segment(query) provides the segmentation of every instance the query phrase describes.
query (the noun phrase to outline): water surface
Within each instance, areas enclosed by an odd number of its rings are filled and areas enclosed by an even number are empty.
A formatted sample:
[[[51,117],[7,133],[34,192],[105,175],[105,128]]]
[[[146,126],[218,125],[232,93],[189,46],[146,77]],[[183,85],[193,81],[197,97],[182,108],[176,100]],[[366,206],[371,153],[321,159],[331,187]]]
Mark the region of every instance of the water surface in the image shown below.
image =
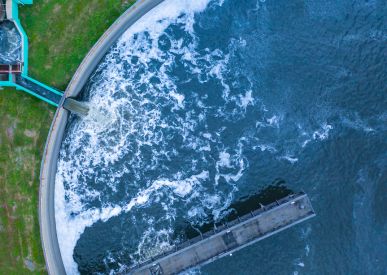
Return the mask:
[[[66,269],[70,273],[115,273],[132,264],[155,255],[185,239],[188,231],[228,216],[232,207],[240,200],[279,182],[288,189],[308,192],[318,216],[311,220],[195,271],[204,274],[387,274],[387,210],[386,137],[387,103],[385,83],[386,75],[386,8],[383,1],[287,1],[283,0],[257,1],[176,1],[163,3],[126,32],[109,51],[83,90],[81,98],[92,106],[92,113],[83,120],[73,117],[70,122],[62,145],[56,180],[56,219],[60,246]]]
[[[21,37],[16,27],[13,22],[9,21],[0,22],[0,64],[15,64],[21,61]]]

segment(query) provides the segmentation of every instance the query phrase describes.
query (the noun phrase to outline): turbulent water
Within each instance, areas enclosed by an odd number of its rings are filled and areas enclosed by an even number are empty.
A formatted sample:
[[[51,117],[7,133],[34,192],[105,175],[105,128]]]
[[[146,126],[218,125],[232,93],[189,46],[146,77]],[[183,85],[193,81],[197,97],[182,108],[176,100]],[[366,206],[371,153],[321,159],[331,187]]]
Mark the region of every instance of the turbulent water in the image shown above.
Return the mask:
[[[3,21],[5,22],[0,22],[0,64],[14,64],[21,61],[21,39],[20,35],[15,26],[12,22],[8,21]]]
[[[209,1],[172,0],[164,2],[131,27],[108,52],[83,90],[82,97],[91,107],[91,113],[85,119],[71,118],[61,150],[56,181],[56,219],[59,242],[66,270],[70,274],[114,274],[137,262],[166,250],[185,238],[186,229],[222,219],[229,213],[231,204],[262,189],[281,179],[293,191],[303,190],[310,195],[318,217],[234,254],[231,259],[222,259],[192,272],[213,274],[387,274],[387,268],[387,188],[386,123],[387,119],[386,76],[386,9],[384,1],[300,1],[271,0],[265,1]]]

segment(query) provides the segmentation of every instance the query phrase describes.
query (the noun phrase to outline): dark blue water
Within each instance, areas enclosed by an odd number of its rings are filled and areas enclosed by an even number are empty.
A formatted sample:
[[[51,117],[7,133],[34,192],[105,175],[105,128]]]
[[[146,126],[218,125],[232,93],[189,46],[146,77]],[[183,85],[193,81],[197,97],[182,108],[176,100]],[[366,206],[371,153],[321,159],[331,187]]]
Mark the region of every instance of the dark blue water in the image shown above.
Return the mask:
[[[310,196],[318,217],[192,272],[206,274],[387,274],[387,147],[386,138],[387,122],[386,66],[387,38],[386,7],[383,1],[244,1],[223,1],[167,1],[123,35],[103,60],[83,91],[82,98],[93,106],[91,114],[86,119],[71,118],[62,147],[56,186],[57,227],[62,254],[68,272],[85,274],[117,272],[132,264],[167,250],[186,238],[189,230],[228,217],[231,208],[241,199],[276,185],[295,191],[304,190]]]

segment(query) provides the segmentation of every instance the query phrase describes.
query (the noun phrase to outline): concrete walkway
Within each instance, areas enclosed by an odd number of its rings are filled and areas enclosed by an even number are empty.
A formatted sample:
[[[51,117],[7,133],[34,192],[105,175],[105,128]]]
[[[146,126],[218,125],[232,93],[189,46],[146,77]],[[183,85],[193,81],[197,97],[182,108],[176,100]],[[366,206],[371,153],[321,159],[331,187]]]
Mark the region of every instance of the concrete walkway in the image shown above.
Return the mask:
[[[197,242],[192,241],[176,247],[176,250],[170,251],[165,255],[161,255],[154,260],[144,264],[141,267],[132,269],[129,273],[134,275],[163,274],[177,274],[195,266],[200,266],[209,263],[254,243],[286,229],[316,215],[308,198],[304,193],[297,196],[292,195],[283,199],[278,202],[257,210],[229,223],[221,229],[218,228],[216,232],[205,233]]]
[[[54,201],[55,189],[55,178],[57,170],[57,162],[66,124],[69,116],[69,112],[60,106],[56,112],[51,126],[46,144],[41,167],[40,180],[39,207],[39,219],[42,244],[48,273],[54,275],[61,275],[66,274],[61,255],[57,237],[55,217],[55,205]],[[89,77],[107,51],[112,45],[129,27],[150,10],[164,0],[139,0],[120,17],[102,36],[93,47],[81,63],[66,90],[62,101],[67,97],[74,97],[78,95]]]

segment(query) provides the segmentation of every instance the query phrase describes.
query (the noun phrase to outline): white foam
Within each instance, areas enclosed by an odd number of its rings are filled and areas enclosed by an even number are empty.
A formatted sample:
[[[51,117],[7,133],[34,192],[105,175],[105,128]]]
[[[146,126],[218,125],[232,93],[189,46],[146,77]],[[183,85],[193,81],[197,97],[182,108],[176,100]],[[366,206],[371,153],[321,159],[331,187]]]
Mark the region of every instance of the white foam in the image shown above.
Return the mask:
[[[11,63],[16,61],[20,61],[21,57],[21,38],[18,31],[17,31],[16,27],[14,27],[12,23],[4,23],[6,24],[2,25],[2,29],[0,33],[0,40],[2,43],[1,47],[2,47],[1,51],[0,52],[0,61],[2,61],[5,63]]]
[[[248,91],[246,91],[245,95],[240,95],[240,106],[244,109],[245,109],[249,106],[247,105],[254,105],[254,99],[252,95],[252,91],[250,90]]]
[[[107,79],[114,79],[114,82],[99,82],[93,83],[91,89],[94,93],[91,99],[92,106],[99,106],[96,109],[92,108],[89,116],[75,126],[68,140],[73,146],[68,152],[62,151],[62,157],[58,164],[58,172],[56,178],[55,203],[58,239],[63,260],[67,274],[78,274],[77,265],[73,259],[73,252],[78,239],[87,227],[100,220],[105,221],[126,211],[130,211],[135,205],[144,205],[149,201],[151,193],[163,188],[170,188],[177,196],[184,197],[191,193],[196,183],[208,177],[208,172],[204,172],[187,179],[178,178],[174,181],[163,179],[157,180],[148,188],[139,192],[130,202],[123,206],[111,205],[104,206],[99,209],[86,209],[82,202],[84,200],[98,197],[99,193],[92,189],[79,179],[83,177],[82,173],[93,173],[92,167],[99,165],[108,169],[110,165],[118,161],[130,148],[127,144],[129,135],[134,134],[139,129],[138,125],[132,125],[130,118],[122,119],[122,110],[134,104],[126,98],[117,98],[116,93],[132,85],[122,75],[122,66],[113,66],[103,71],[103,76]],[[184,23],[186,31],[193,32],[194,14],[205,9],[209,0],[190,1],[172,0],[165,1],[148,13],[125,32],[118,42],[118,47],[126,51],[127,42],[136,43],[132,38],[135,33],[142,34],[146,32],[150,35],[154,44],[149,48],[147,55],[139,55],[141,61],[145,64],[151,58],[159,59],[161,53],[155,44],[158,38],[168,26],[179,21]],[[146,125],[143,125],[143,140],[140,144],[150,144],[150,140],[157,142],[156,133],[150,129],[156,128],[160,113],[156,110],[145,110],[145,117],[149,118]],[[170,96],[176,99],[178,108],[184,108],[184,96],[176,92],[171,92]],[[140,79],[139,83],[148,83],[150,75],[146,74]],[[165,67],[173,60],[168,60],[160,70],[159,78],[162,78]],[[168,79],[164,79],[163,83],[173,90],[173,83]],[[108,179],[114,191],[114,179],[121,176],[117,175]],[[114,57],[108,54],[106,62],[113,62]],[[137,50],[143,45],[139,45],[131,50]],[[74,168],[86,167],[83,171]],[[141,104],[145,105],[149,103],[144,100]],[[76,152],[82,150],[82,155]],[[77,193],[83,189],[83,194]],[[128,56],[123,56],[124,61]],[[184,18],[179,16],[185,14]]]
[[[84,231],[86,227],[90,226],[99,220],[105,221],[114,216],[118,215],[122,210],[116,206],[113,207],[109,206],[100,210],[98,209],[92,209],[82,212],[78,215],[72,215],[72,211],[83,211],[77,202],[75,208],[73,203],[70,208],[69,205],[65,200],[65,192],[63,183],[60,175],[57,175],[56,179],[55,198],[55,216],[58,240],[62,258],[67,274],[78,274],[78,268],[73,259],[73,252],[76,244],[80,236]],[[72,197],[71,202],[78,201],[73,198]]]
[[[211,139],[212,136],[211,133],[204,133],[203,136],[204,137],[207,139]]]
[[[329,131],[334,128],[333,127],[333,126],[326,123],[325,123],[321,125],[321,129],[314,132],[313,135],[313,139],[317,139],[322,141],[323,140],[327,139],[329,135]]]
[[[174,91],[172,91],[168,94],[177,101],[179,108],[183,109],[184,108],[184,104],[183,102],[185,98],[184,95],[178,93]]]
[[[222,167],[222,166],[225,167],[231,167],[230,160],[230,154],[224,151],[222,151],[221,153],[220,151],[218,165]]]
[[[242,150],[243,146],[239,140],[238,144],[239,148],[232,157],[230,153],[225,151],[221,151],[219,155],[219,159],[216,163],[216,170],[215,181],[215,185],[218,185],[221,178],[225,180],[227,183],[231,183],[236,182],[242,177],[244,171],[247,167],[245,160],[242,155]],[[233,171],[223,172],[221,171],[222,167],[229,168],[234,168]],[[237,189],[235,185],[232,186],[235,192]],[[220,211],[224,209],[221,207]],[[235,169],[239,169],[236,171],[235,173]],[[232,193],[229,194],[232,196]]]
[[[341,119],[342,124],[354,129],[363,131],[367,133],[373,132],[377,131],[375,129],[369,126],[367,121],[363,120],[358,114],[353,114],[349,117],[343,116]]]
[[[77,267],[73,259],[73,252],[77,241],[87,227],[98,221],[106,222],[111,218],[141,208],[153,207],[156,203],[166,214],[159,219],[146,223],[149,218],[145,213],[137,222],[145,224],[144,232],[132,260],[147,257],[170,246],[173,226],[167,223],[177,218],[175,201],[183,202],[187,210],[182,214],[186,220],[199,224],[210,218],[220,219],[231,202],[238,188],[237,183],[242,177],[249,164],[243,153],[244,144],[249,144],[256,148],[279,156],[287,153],[274,141],[248,140],[246,133],[238,133],[240,139],[236,145],[234,140],[229,144],[224,144],[227,138],[226,127],[207,125],[207,117],[227,115],[225,106],[234,108],[231,113],[238,118],[243,117],[255,102],[252,91],[244,91],[242,95],[232,94],[226,76],[230,56],[218,49],[201,52],[197,51],[198,39],[193,32],[194,14],[204,10],[209,1],[174,0],[164,2],[139,21],[122,36],[100,66],[90,89],[90,102],[93,108],[88,117],[74,125],[63,144],[72,146],[61,151],[56,182],[56,221],[61,251],[68,274],[77,273]],[[208,91],[208,94],[218,92],[222,97],[215,107],[208,102],[209,95],[197,95],[194,108],[190,108],[191,94],[179,90],[171,74],[177,56],[181,56],[190,79],[198,80],[202,83],[215,80],[220,90]],[[179,145],[187,153],[187,160],[180,172],[164,169],[164,161],[183,160],[173,142],[167,143],[167,139],[181,141]],[[280,132],[281,115],[273,115],[267,119],[263,118],[264,130]],[[188,42],[180,38],[176,40],[165,30],[174,23],[187,32]],[[109,204],[108,196],[121,190],[118,185],[122,183],[125,177],[125,187],[131,188],[121,201]],[[163,176],[152,178],[145,173],[157,170],[163,168]],[[166,52],[159,48],[160,38],[167,42],[163,46],[170,44],[170,49]],[[102,204],[97,208],[88,207],[89,201]],[[92,189],[100,183],[109,190]],[[294,161],[295,156],[290,154],[288,161]],[[154,62],[158,64],[157,68],[151,67]],[[146,148],[147,158],[142,154]],[[269,109],[262,105],[266,113]],[[115,170],[110,168],[120,166]],[[125,176],[131,176],[128,181]]]
[[[193,1],[189,0],[169,0],[161,3],[152,10],[146,14],[139,20],[128,29],[120,39],[120,42],[124,42],[129,40],[133,34],[147,32],[151,35],[152,39],[155,40],[164,32],[167,27],[174,23],[178,22],[181,14],[187,14],[187,17],[183,18],[186,20],[185,25],[186,31],[192,31],[193,27],[194,19],[194,14],[200,12],[204,11],[210,1],[211,0],[197,0]]]
[[[306,146],[311,140],[312,139],[307,139],[303,141],[301,146],[304,148],[305,146],[306,148]]]
[[[310,246],[307,244],[305,247],[305,255],[308,256],[309,256],[310,250]]]
[[[266,120],[269,125],[275,127],[279,128],[277,127],[279,127],[280,117],[276,115],[274,115]]]
[[[267,144],[260,144],[253,146],[253,148],[254,150],[258,148],[263,152],[268,151],[268,152],[272,152],[273,153],[277,151],[273,145]]]
[[[287,161],[291,163],[292,164],[296,163],[298,160],[299,159],[295,157],[290,155],[286,155],[279,158]]]
[[[160,179],[153,182],[151,186],[146,189],[139,192],[137,197],[135,200],[135,204],[143,204],[148,201],[151,194],[164,187],[168,187],[172,189],[175,194],[181,197],[184,197],[190,193],[191,193],[195,185],[202,181],[208,179],[209,175],[209,171],[203,171],[199,174],[195,175],[185,179],[178,179],[173,181],[166,179]],[[132,200],[125,209],[125,211],[129,211],[134,205]],[[178,174],[174,177],[180,178],[180,174]]]
[[[173,247],[171,244],[170,236],[173,232],[169,229],[160,229],[156,230],[152,224],[152,220],[149,228],[144,233],[141,238],[140,243],[135,253],[140,257],[140,260],[145,260],[160,254],[161,253],[169,250]]]
[[[197,175],[194,175],[189,178],[172,181],[162,179],[154,181],[151,186],[139,192],[125,207],[116,206],[107,206],[100,209],[93,208],[83,211],[77,203],[78,207],[69,207],[65,200],[65,193],[63,179],[57,174],[55,194],[56,200],[55,208],[58,239],[63,261],[68,274],[78,274],[77,265],[72,258],[72,254],[67,251],[73,252],[77,241],[86,228],[90,226],[99,220],[105,222],[111,218],[120,215],[123,211],[127,212],[137,205],[145,205],[150,199],[151,194],[162,188],[167,187],[171,188],[175,194],[182,197],[186,196],[193,191],[194,186],[200,182],[207,179],[209,175],[208,171],[204,171]],[[80,214],[72,216],[70,211],[74,211],[78,210]],[[80,201],[73,198],[71,201]]]

